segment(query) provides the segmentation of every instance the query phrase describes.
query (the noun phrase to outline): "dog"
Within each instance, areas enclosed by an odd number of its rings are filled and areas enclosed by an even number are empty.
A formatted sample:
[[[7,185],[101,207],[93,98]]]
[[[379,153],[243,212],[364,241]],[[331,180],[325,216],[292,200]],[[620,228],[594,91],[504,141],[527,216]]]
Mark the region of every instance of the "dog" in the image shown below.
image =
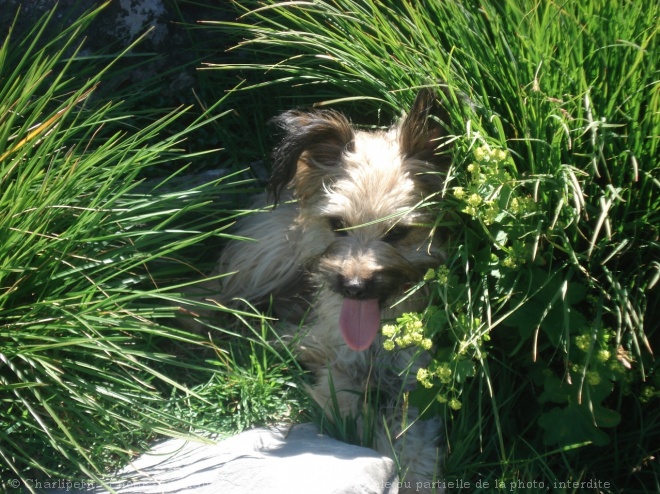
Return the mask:
[[[344,115],[332,110],[289,110],[273,120],[284,136],[273,154],[273,170],[269,193],[258,200],[263,212],[247,216],[238,226],[235,235],[252,241],[231,240],[223,250],[213,274],[226,276],[215,277],[205,288],[218,293],[213,302],[228,306],[236,300],[247,300],[256,307],[272,307],[284,334],[291,335],[303,364],[314,373],[315,382],[310,389],[311,395],[333,421],[340,417],[355,417],[360,428],[366,427],[365,405],[378,401],[373,448],[396,459],[401,468],[401,486],[415,492],[429,491],[439,477],[441,423],[437,420],[419,420],[417,411],[400,398],[415,385],[415,370],[429,361],[418,348],[387,351],[382,346],[381,324],[406,312],[424,309],[427,299],[422,291],[415,291],[426,272],[442,263],[444,240],[428,202],[439,195],[450,160],[447,152],[438,153],[438,144],[448,137],[441,122],[447,118],[435,92],[427,88],[419,92],[410,111],[387,130],[359,130]],[[378,400],[365,398],[375,388],[378,392]]]

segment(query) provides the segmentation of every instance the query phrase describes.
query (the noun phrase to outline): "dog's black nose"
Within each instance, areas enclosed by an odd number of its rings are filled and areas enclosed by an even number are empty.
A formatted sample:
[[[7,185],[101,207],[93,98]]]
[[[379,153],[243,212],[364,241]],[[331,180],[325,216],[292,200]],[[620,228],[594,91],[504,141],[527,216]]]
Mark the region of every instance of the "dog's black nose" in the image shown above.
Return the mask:
[[[348,279],[342,277],[341,284],[341,293],[344,297],[353,298],[362,298],[366,296],[368,291],[368,281],[365,279],[357,277],[355,277]]]

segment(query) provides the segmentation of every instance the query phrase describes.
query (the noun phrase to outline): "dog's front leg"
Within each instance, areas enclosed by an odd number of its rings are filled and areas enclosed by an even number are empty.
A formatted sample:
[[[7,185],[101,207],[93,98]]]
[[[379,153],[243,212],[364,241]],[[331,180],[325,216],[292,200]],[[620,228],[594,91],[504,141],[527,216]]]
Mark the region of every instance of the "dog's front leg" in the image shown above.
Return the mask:
[[[353,377],[337,368],[330,368],[324,367],[316,370],[316,383],[309,390],[312,397],[322,408],[326,416],[334,422],[338,419],[357,418],[362,412],[362,405],[365,389],[365,384],[359,382]]]
[[[376,434],[376,443],[374,449],[385,455],[394,458],[400,469],[400,493],[432,493],[439,494],[444,492],[443,483],[440,477],[441,449],[439,444],[441,435],[441,420],[437,418],[426,420],[417,419],[417,409],[411,408],[405,412],[400,410],[394,413],[391,408],[383,411],[383,417]]]

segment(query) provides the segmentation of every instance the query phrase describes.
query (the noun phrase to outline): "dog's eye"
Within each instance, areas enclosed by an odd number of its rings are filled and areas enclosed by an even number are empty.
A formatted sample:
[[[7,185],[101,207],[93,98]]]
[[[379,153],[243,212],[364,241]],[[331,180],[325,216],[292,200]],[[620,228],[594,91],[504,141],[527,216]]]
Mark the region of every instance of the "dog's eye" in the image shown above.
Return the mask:
[[[407,236],[411,229],[409,226],[401,225],[395,225],[387,231],[383,238],[384,241],[389,243],[396,242],[402,240]]]
[[[344,221],[341,217],[329,217],[328,219],[331,229],[339,236],[347,236],[349,232],[345,231],[346,225]]]

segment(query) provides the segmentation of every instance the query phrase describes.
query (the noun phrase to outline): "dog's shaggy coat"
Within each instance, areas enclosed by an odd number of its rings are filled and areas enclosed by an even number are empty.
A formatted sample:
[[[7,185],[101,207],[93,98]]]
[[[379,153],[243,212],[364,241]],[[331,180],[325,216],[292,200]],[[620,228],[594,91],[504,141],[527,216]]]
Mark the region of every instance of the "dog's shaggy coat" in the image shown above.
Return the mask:
[[[236,234],[256,241],[231,241],[223,251],[214,274],[232,273],[206,286],[219,294],[214,300],[226,305],[239,298],[257,305],[271,303],[285,333],[295,336],[302,362],[315,373],[316,382],[311,391],[316,401],[328,411],[328,417],[352,416],[364,423],[365,405],[376,400],[364,398],[372,388],[378,388],[377,428],[373,447],[387,455],[398,457],[405,480],[415,489],[417,482],[429,483],[437,479],[440,422],[416,420],[416,410],[402,403],[400,396],[414,384],[416,350],[384,351],[379,333],[382,320],[393,319],[407,311],[423,309],[426,300],[420,293],[404,298],[429,268],[437,267],[442,257],[442,242],[434,226],[435,218],[426,212],[425,201],[442,189],[442,176],[448,165],[448,157],[436,153],[437,139],[443,136],[440,125],[429,116],[440,111],[434,92],[422,90],[408,115],[387,131],[356,131],[344,116],[334,111],[289,111],[274,119],[285,135],[274,153],[270,208],[246,218],[238,227]],[[264,197],[261,206],[268,206]]]

